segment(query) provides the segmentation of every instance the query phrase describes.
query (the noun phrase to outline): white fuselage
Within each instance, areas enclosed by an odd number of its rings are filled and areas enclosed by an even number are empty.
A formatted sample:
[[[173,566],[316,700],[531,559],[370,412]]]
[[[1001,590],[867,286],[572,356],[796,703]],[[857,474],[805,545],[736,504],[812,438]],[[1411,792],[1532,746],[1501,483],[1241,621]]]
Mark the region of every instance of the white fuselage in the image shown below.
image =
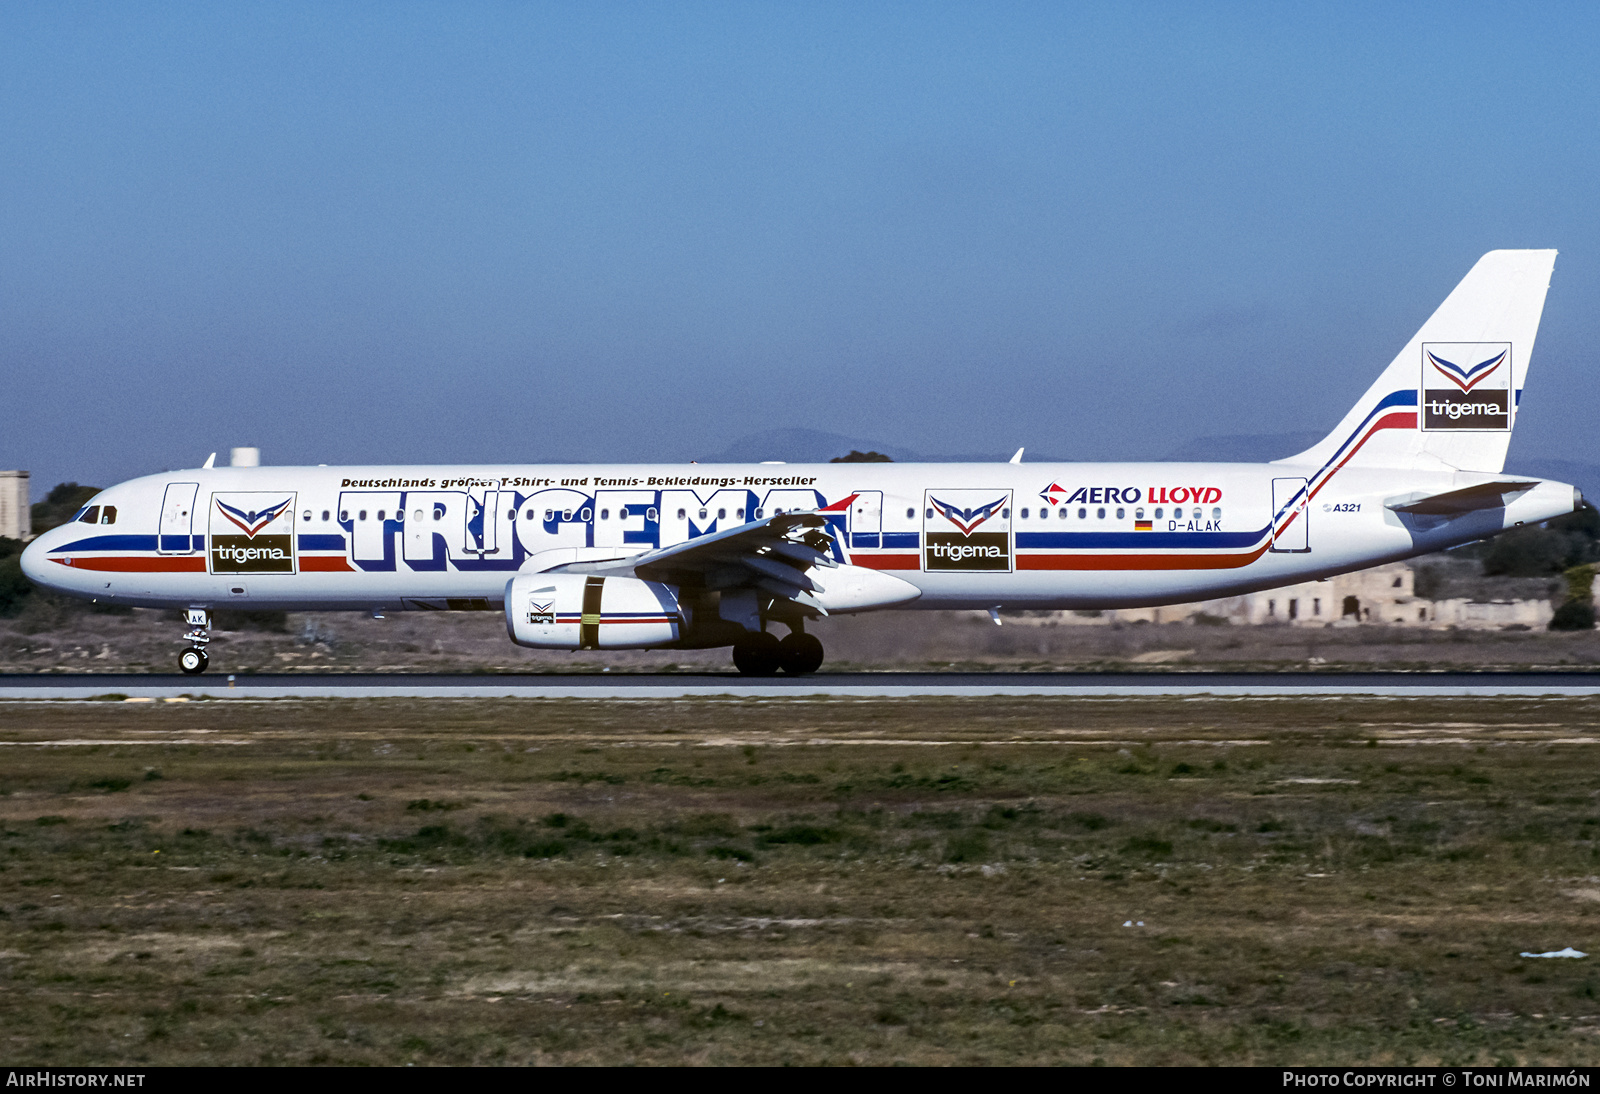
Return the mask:
[[[1326,576],[1464,543],[1573,511],[1574,491],[1545,481],[1498,506],[1449,517],[1400,514],[1387,505],[1505,477],[1485,474],[1267,464],[845,464],[812,465],[320,467],[215,468],[142,477],[103,491],[76,521],[39,536],[24,555],[25,572],[34,582],[74,596],[151,607],[318,609],[498,608],[514,575],[655,551],[782,512],[819,511],[827,518],[834,560],[892,574],[921,590],[906,608],[1105,608],[1193,601]]]

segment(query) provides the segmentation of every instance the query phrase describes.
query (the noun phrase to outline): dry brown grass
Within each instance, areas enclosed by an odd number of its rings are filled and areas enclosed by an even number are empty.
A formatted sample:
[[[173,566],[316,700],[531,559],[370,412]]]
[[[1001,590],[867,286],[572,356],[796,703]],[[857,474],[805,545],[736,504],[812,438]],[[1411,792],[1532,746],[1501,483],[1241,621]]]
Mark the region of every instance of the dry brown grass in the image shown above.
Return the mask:
[[[1590,962],[1520,959],[1519,950],[1600,949],[1600,779],[1593,764],[1600,702],[1589,700],[994,700],[858,701],[9,703],[0,711],[0,1041],[13,1063],[1122,1063],[1593,1062],[1600,1053],[1600,980]]]

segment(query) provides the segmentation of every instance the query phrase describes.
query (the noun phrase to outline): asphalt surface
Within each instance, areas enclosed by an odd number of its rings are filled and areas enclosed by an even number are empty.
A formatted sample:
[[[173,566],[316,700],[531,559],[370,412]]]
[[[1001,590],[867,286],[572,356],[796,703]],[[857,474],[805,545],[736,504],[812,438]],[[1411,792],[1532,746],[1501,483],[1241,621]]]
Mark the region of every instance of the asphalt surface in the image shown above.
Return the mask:
[[[1135,673],[821,673],[809,676],[754,678],[733,673],[629,674],[603,672],[586,674],[457,675],[443,674],[201,674],[0,674],[0,700],[89,699],[111,696],[154,699],[204,695],[219,698],[485,697],[631,699],[725,696],[773,698],[821,695],[844,697],[975,696],[1200,696],[1382,695],[1424,697],[1600,695],[1600,672],[1278,673],[1139,672]]]

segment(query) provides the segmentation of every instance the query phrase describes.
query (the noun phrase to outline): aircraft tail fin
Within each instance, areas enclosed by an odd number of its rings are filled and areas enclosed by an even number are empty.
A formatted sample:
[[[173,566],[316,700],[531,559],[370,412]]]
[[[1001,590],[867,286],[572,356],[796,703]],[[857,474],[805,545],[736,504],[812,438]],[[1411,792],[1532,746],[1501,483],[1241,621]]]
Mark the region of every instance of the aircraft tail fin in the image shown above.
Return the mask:
[[[1496,250],[1483,256],[1333,432],[1311,449],[1275,463],[1501,473],[1555,259],[1555,250]]]

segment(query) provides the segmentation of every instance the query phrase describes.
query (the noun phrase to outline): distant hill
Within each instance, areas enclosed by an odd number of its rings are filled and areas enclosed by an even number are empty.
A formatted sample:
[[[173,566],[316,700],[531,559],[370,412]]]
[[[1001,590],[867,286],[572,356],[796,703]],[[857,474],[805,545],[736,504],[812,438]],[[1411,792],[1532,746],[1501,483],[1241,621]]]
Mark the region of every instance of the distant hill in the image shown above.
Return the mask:
[[[877,440],[859,438],[822,431],[799,428],[781,428],[754,433],[738,439],[721,452],[703,457],[699,463],[756,463],[764,461],[781,461],[791,463],[823,463],[854,450],[879,452],[890,456],[896,462],[1007,462],[1015,450],[999,453],[948,455],[928,455]],[[1060,457],[1034,453],[1030,450],[1024,457],[1025,462],[1067,462]]]
[[[1514,457],[1508,460],[1506,470],[1512,474],[1524,474],[1569,483],[1579,487],[1590,502],[1600,504],[1600,465],[1554,458],[1536,458],[1522,459]]]
[[[915,461],[919,458],[909,450],[879,441],[850,437],[829,432],[799,428],[778,428],[751,434],[736,440],[722,452],[705,456],[699,461],[705,463],[757,463],[765,461],[778,461],[798,463],[823,463],[854,450],[879,452],[890,456],[897,462]]]
[[[1321,433],[1303,431],[1268,435],[1232,435],[1200,437],[1190,440],[1163,457],[1167,462],[1217,462],[1264,463],[1294,455],[1309,448],[1324,437]]]

